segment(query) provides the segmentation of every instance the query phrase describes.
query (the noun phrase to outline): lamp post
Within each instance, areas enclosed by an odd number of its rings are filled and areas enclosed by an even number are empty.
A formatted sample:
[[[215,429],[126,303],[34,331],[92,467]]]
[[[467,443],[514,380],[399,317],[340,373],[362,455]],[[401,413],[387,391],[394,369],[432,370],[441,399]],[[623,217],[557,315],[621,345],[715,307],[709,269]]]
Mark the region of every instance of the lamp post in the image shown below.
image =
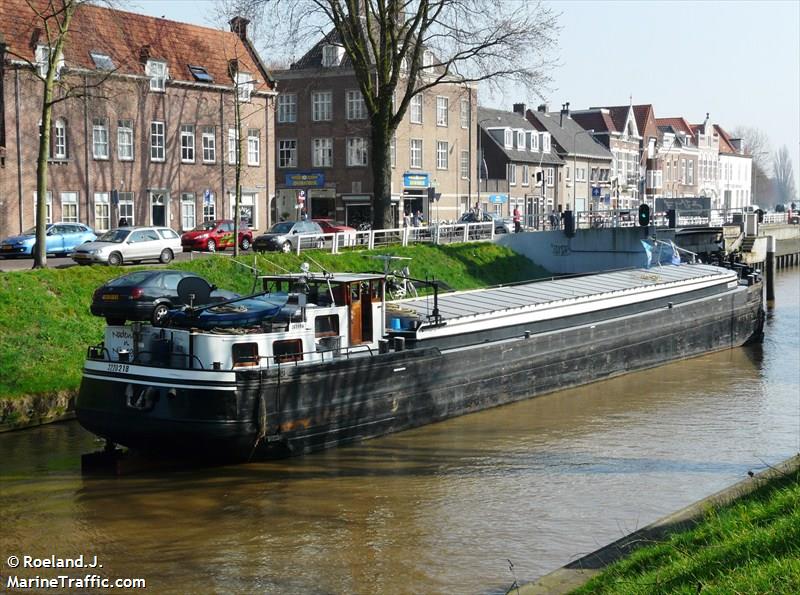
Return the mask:
[[[477,198],[478,208],[480,208],[481,181],[482,177],[481,172],[482,171],[483,159],[481,144],[482,131],[481,126],[484,122],[493,121],[491,120],[499,121],[501,120],[500,116],[494,116],[496,117],[485,118],[478,121],[478,137],[477,142],[478,164],[478,171]],[[488,179],[488,169],[487,171],[487,181]]]
[[[583,129],[574,133],[573,138],[573,171],[572,175],[573,179],[573,201],[572,206],[575,207],[576,192],[577,186],[577,176],[576,167],[577,157],[576,140],[578,135],[585,133],[590,135],[594,135],[594,129],[583,130]]]

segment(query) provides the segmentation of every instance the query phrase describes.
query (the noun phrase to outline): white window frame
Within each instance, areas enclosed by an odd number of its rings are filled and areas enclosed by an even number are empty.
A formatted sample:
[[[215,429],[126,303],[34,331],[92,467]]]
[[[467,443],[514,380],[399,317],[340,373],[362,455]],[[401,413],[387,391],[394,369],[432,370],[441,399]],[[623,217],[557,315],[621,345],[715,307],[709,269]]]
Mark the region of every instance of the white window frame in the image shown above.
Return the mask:
[[[526,164],[522,166],[522,176],[521,185],[526,187],[530,185],[530,177],[529,166]]]
[[[55,50],[55,49],[45,45],[41,44],[36,46],[35,53],[35,65],[37,72],[42,79],[46,79],[49,69],[49,61]],[[65,62],[62,54],[60,54],[54,63],[56,71],[54,76],[54,80],[59,80],[61,71],[64,68]]]
[[[293,123],[297,121],[297,93],[286,93],[278,95],[277,106],[278,110],[277,119],[278,123]]]
[[[411,124],[422,124],[424,120],[423,113],[424,113],[423,106],[423,94],[419,93],[411,98],[409,109],[409,116]]]
[[[436,96],[436,126],[447,127],[449,120],[449,98],[445,96]]]
[[[183,230],[186,231],[193,229],[196,225],[196,198],[194,193],[190,192],[181,192],[181,225]]]
[[[203,222],[216,220],[216,208],[215,195],[212,193],[208,202],[206,202],[204,198],[203,205]]]
[[[47,190],[46,197],[46,214],[45,223],[52,223],[52,192]],[[36,220],[38,213],[37,203],[38,197],[38,193],[35,191],[33,191],[33,196],[34,214],[35,212],[34,220]]]
[[[517,145],[517,150],[525,150],[526,148],[525,136],[525,132],[521,130],[518,130],[516,135]]]
[[[237,129],[233,128],[228,128],[228,164],[233,165],[237,164],[238,152],[238,133]]]
[[[249,103],[251,101],[251,97],[254,87],[253,78],[250,73],[242,72],[237,72],[235,75],[235,82],[237,93],[237,98],[239,102]]]
[[[165,162],[165,123],[162,121],[150,121],[150,162]]]
[[[195,163],[195,126],[190,124],[180,126],[180,140],[181,162],[184,163]]]
[[[216,130],[214,126],[203,126],[201,136],[203,156],[203,163],[210,163],[212,164],[216,162]]]
[[[507,127],[504,131],[504,148],[509,149],[513,149],[513,142],[514,138],[513,131]]]
[[[436,158],[437,162],[436,165],[438,170],[447,170],[449,165],[449,143],[446,141],[437,141],[437,151]]]
[[[93,118],[92,123],[92,151],[93,159],[98,160],[105,160],[109,159],[109,147],[108,120],[105,118]]]
[[[240,216],[240,220],[249,219],[249,225],[254,229],[258,229],[258,194],[250,192],[241,192],[241,200],[239,204]],[[230,192],[230,218],[235,220],[235,195]],[[247,218],[248,211],[251,216]]]
[[[551,137],[549,133],[542,133],[542,140],[541,144],[543,152],[548,153],[551,151]]]
[[[106,231],[110,229],[111,223],[110,197],[108,192],[95,192],[93,196],[94,218],[95,225],[94,226],[95,231]]]
[[[530,139],[531,151],[535,151],[538,152],[539,150],[539,133],[537,132],[531,132],[530,135]]]
[[[469,126],[470,114],[469,105],[469,101],[463,97],[460,101],[460,127],[463,129],[467,129]]]
[[[462,150],[460,154],[460,177],[463,179],[469,179],[470,166],[469,162],[470,152],[467,150]]]
[[[368,146],[367,139],[363,137],[347,137],[347,167],[364,167],[368,165]]]
[[[367,111],[363,96],[360,90],[346,90],[346,120],[363,120],[367,118]]]
[[[65,191],[60,193],[61,207],[61,221],[71,223],[79,223],[79,193],[72,191]],[[73,210],[74,206],[74,213],[67,214],[67,210]]]
[[[550,168],[545,168],[546,179],[546,183],[547,187],[553,187],[555,179],[555,172],[553,167],[548,167]]]
[[[279,139],[278,144],[278,168],[297,168],[297,139]]]
[[[118,193],[118,209],[120,218],[125,218],[130,226],[135,225],[134,192],[121,192]]]
[[[421,169],[423,162],[423,138],[413,138],[409,140],[409,167],[415,169]]]
[[[149,87],[151,91],[158,92],[165,92],[166,82],[168,75],[168,68],[166,62],[158,60],[148,60],[145,69],[146,75],[150,77]]]
[[[311,143],[312,147],[312,167],[319,168],[328,168],[333,167],[333,139],[329,137],[324,137],[320,138],[313,138]]]
[[[332,44],[323,45],[322,52],[322,66],[327,68],[339,66],[343,53],[340,49],[340,46]]]
[[[332,103],[332,91],[315,91],[311,93],[312,111],[312,121],[316,122],[325,121],[331,121],[333,108]]]
[[[390,164],[392,168],[396,168],[397,156],[397,138],[394,134],[390,142]]]
[[[134,139],[133,120],[121,119],[117,121],[117,157],[119,161],[134,161]]]
[[[249,166],[260,166],[260,129],[247,129],[247,157]]]
[[[507,179],[510,186],[516,186],[516,164],[510,162],[507,166]]]
[[[55,119],[54,125],[53,144],[53,159],[67,159],[66,121],[61,117]]]

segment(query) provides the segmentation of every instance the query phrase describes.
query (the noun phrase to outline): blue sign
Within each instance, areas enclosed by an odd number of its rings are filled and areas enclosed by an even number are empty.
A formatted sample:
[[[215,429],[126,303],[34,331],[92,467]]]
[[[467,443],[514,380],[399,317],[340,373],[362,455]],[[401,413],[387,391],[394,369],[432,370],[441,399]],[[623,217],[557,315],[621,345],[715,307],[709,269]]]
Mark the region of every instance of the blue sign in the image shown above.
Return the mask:
[[[600,197],[601,195],[601,188],[599,187],[592,187],[592,197]]]
[[[403,186],[409,188],[426,188],[430,186],[429,175],[428,173],[404,173],[403,178]]]
[[[325,186],[325,174],[321,172],[294,172],[294,173],[285,173],[285,185],[290,188],[305,187],[313,187],[320,188]]]
[[[604,197],[604,202],[610,204],[610,198],[611,198],[610,194],[606,193]]]
[[[505,204],[508,200],[508,194],[490,194],[489,197],[489,202],[492,204]]]
[[[204,192],[204,203],[206,204],[210,204],[211,202],[211,190],[207,188]]]

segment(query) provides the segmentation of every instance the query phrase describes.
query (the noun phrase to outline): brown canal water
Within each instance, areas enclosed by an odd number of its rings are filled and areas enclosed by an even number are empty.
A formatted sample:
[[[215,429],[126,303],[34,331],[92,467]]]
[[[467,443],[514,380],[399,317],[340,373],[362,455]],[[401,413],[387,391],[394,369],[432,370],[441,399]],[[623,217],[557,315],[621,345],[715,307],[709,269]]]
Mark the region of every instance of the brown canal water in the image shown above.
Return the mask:
[[[514,580],[529,581],[653,521],[742,479],[747,473],[781,461],[800,451],[800,270],[779,273],[776,302],[769,307],[765,344],[722,352],[463,417],[349,447],[285,461],[106,479],[81,477],[78,456],[100,445],[74,422],[0,436],[0,512],[2,516],[0,572],[6,588],[8,556],[97,556],[103,567],[89,570],[107,577],[142,577],[152,592],[397,593],[504,593]],[[84,570],[26,569],[19,576],[84,576]]]

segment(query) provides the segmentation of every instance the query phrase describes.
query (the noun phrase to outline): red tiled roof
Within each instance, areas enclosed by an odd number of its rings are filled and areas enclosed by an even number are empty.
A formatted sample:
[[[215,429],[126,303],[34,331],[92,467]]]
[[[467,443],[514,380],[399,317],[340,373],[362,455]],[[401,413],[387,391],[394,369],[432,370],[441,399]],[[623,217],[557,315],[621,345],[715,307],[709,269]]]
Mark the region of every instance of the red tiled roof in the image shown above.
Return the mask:
[[[652,104],[645,104],[641,105],[633,105],[634,115],[640,135],[644,136],[648,121],[651,116],[655,120],[654,112]]]
[[[694,132],[686,120],[682,117],[672,117],[668,118],[656,118],[656,126],[672,126],[677,131],[681,131],[694,138]]]
[[[267,73],[263,72],[243,41],[235,33],[85,4],[81,4],[74,17],[64,50],[65,66],[96,70],[89,53],[93,51],[108,55],[113,61],[118,73],[144,75],[144,64],[139,60],[142,47],[149,46],[151,58],[165,60],[168,65],[170,79],[189,81],[195,80],[188,68],[190,64],[204,67],[213,78],[215,84],[231,85],[232,80],[228,71],[228,59],[239,59],[240,71],[249,73],[260,82],[255,88],[266,89],[272,86]],[[33,61],[36,42],[46,43],[42,22],[35,14],[26,0],[1,0],[0,5],[0,31],[5,35],[9,52]],[[49,3],[44,0],[32,0],[33,4],[45,11]],[[10,54],[9,59],[19,59]]]
[[[717,131],[720,140],[719,145],[719,149],[720,153],[739,154],[731,141],[730,135],[719,125],[715,124],[713,128]]]

